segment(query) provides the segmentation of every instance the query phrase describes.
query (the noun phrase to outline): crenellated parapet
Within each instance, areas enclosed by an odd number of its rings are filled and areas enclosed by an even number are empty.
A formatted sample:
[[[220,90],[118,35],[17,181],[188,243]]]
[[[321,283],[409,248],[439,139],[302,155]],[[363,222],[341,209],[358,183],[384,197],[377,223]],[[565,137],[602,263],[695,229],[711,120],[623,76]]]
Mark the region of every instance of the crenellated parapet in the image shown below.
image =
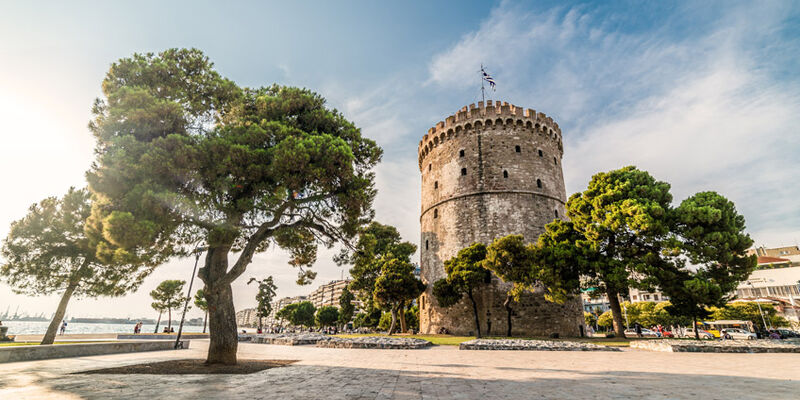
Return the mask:
[[[488,129],[492,127],[500,127],[505,128],[512,126],[519,130],[527,130],[539,135],[547,137],[555,142],[559,151],[563,153],[563,146],[561,130],[555,121],[543,113],[538,113],[532,109],[527,109],[504,102],[488,100],[485,104],[481,102],[471,104],[462,108],[454,114],[439,122],[425,134],[419,144],[418,153],[419,167],[421,171],[425,156],[434,148],[449,139],[477,129]]]

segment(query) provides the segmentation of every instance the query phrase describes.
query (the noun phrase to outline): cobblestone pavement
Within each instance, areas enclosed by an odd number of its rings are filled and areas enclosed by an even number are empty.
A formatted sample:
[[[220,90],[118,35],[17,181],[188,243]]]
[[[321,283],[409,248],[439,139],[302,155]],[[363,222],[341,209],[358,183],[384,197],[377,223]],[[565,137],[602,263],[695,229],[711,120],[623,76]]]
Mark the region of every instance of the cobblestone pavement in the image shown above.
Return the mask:
[[[634,350],[613,352],[465,351],[453,346],[438,346],[421,350],[383,350],[318,348],[311,346],[285,346],[254,344],[240,344],[240,358],[300,360],[297,364],[246,375],[87,375],[71,373],[85,370],[162,360],[204,357],[207,341],[193,341],[190,350],[97,356],[29,362],[0,364],[0,399],[106,399],[305,399],[538,399],[542,398],[591,399],[671,399],[682,398],[723,399],[797,399],[800,394],[800,354],[780,354],[658,353]]]

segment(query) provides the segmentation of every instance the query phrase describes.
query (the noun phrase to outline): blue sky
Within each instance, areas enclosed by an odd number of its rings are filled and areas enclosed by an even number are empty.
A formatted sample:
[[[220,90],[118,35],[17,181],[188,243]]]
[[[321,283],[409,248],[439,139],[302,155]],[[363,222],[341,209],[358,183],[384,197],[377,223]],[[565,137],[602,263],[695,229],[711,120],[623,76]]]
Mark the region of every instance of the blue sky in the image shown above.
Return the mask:
[[[499,84],[492,97],[544,112],[560,123],[565,139],[564,169],[568,194],[583,189],[593,173],[633,164],[672,184],[676,202],[700,190],[715,190],[732,199],[747,219],[748,229],[757,243],[771,246],[795,244],[800,238],[800,71],[800,4],[789,2],[654,2],[644,6],[636,2],[403,2],[258,2],[221,6],[213,2],[140,2],[124,5],[111,2],[76,2],[39,5],[0,1],[0,149],[0,185],[5,195],[0,198],[0,229],[4,236],[10,222],[23,216],[28,205],[46,196],[62,194],[70,185],[85,185],[83,173],[91,164],[93,141],[86,128],[90,107],[110,62],[137,52],[154,52],[171,47],[197,47],[207,53],[222,74],[245,86],[283,84],[307,87],[320,92],[387,152],[377,171],[379,195],[375,205],[378,220],[398,226],[406,240],[418,241],[419,179],[416,161],[417,142],[430,126],[467,104],[481,99],[476,70],[484,62]],[[235,287],[237,308],[251,306],[255,289],[243,283],[251,276],[275,275],[281,296],[301,294],[341,274],[326,252],[319,256],[317,281],[309,287],[298,287],[284,254],[270,250],[258,257]],[[176,259],[159,269],[138,292],[123,299],[76,300],[67,312],[74,315],[149,316],[148,293],[162,279],[188,279],[192,262]],[[0,285],[0,307],[19,304],[33,312],[52,312],[57,297],[27,298],[11,294],[8,287]],[[120,300],[130,306],[119,312]]]

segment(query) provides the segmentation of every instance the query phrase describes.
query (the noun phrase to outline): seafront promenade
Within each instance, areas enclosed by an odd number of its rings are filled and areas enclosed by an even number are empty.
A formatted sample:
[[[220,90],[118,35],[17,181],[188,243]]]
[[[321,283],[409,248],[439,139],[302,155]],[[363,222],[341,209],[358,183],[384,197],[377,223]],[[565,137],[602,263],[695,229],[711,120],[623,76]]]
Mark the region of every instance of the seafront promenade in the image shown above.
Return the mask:
[[[192,358],[201,359],[205,356],[207,340],[194,340],[189,350],[125,354],[5,364],[0,366],[0,398],[27,399],[57,398],[62,399],[151,398],[190,399],[202,398],[233,399],[531,399],[539,398],[602,399],[644,398],[651,399],[701,398],[706,399],[795,399],[800,391],[800,360],[796,354],[718,354],[662,353],[627,349],[617,352],[501,351],[460,351],[457,346],[435,346],[420,350],[383,350],[319,348],[308,346],[287,346],[241,343],[239,359],[297,360],[291,365],[243,375],[113,375],[81,374],[76,372],[150,362]]]

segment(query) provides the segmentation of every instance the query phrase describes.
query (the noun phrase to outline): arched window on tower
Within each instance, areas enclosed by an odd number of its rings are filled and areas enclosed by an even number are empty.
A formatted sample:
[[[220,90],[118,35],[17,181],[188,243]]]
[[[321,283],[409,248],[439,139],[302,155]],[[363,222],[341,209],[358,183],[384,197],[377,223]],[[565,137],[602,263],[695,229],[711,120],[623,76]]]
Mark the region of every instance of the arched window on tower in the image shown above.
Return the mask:
[[[435,181],[434,184],[434,189],[438,189],[438,181]]]
[[[538,153],[539,157],[543,157],[543,152],[540,148],[538,151]]]
[[[508,178],[508,171],[506,170],[503,171],[503,176],[504,178]]]
[[[554,210],[555,214],[555,218],[559,218],[559,215],[558,210]]]
[[[425,242],[425,249],[428,250],[429,248],[429,242],[427,239]]]
[[[536,184],[537,182],[537,186],[538,188],[542,188],[542,184],[541,179],[537,179]]]
[[[434,218],[438,218],[438,209],[434,209],[433,219]]]
[[[520,153],[521,153],[521,146],[517,145],[515,147],[515,152]]]
[[[553,157],[554,164],[557,165],[558,164],[557,161],[556,157]]]
[[[463,176],[467,175],[467,170],[466,168],[462,168],[461,171],[461,175]]]
[[[461,149],[459,152],[459,157],[464,157],[465,155],[465,150]]]
[[[433,164],[429,164],[428,170],[431,171],[432,165]]]

